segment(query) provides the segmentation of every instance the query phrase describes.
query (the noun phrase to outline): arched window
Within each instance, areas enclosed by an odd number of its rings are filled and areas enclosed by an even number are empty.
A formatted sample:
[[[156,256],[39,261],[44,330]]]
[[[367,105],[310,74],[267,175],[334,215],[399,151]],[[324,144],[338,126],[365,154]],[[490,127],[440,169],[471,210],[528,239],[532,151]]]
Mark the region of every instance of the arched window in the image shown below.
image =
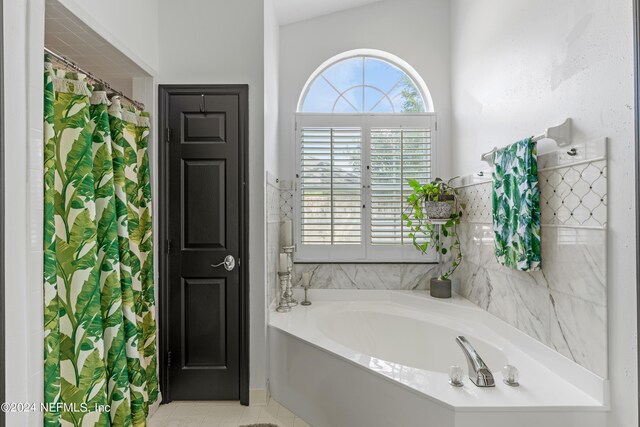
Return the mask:
[[[309,78],[299,98],[296,119],[295,205],[294,210],[296,260],[304,262],[391,262],[436,260],[435,253],[425,257],[413,248],[411,236],[401,217],[407,198],[411,191],[406,179],[412,178],[427,183],[433,174],[436,133],[436,119],[430,94],[423,80],[411,66],[399,58],[384,52],[368,50],[344,52],[326,61]]]
[[[404,70],[388,61],[378,57],[359,55],[337,61],[321,71],[313,80],[304,93],[303,98],[299,111],[303,112],[324,113],[407,113],[426,112],[425,103],[421,91],[416,83]]]

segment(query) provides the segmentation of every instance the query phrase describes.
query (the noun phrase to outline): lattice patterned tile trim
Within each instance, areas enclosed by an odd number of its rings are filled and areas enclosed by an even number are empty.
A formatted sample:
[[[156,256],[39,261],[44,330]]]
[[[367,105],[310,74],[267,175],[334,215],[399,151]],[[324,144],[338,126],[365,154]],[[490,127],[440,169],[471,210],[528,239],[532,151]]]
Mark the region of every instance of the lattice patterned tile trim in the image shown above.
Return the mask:
[[[280,191],[280,213],[281,219],[287,218],[293,220],[293,209],[294,203],[293,194],[292,190],[282,189]]]
[[[593,162],[589,162],[540,170],[538,175],[540,190],[541,224],[546,225],[592,227],[605,227],[607,222],[607,170],[606,159]],[[466,205],[464,212],[463,221],[473,223],[492,223],[491,181],[459,188],[459,202]]]
[[[607,220],[607,169],[606,160],[596,161],[564,167],[544,169],[539,172],[541,216],[541,224],[605,227]]]
[[[491,182],[486,183],[476,184],[464,187],[458,189],[459,195],[459,204],[465,206],[462,218],[463,222],[478,223],[492,223],[491,197],[492,191]]]

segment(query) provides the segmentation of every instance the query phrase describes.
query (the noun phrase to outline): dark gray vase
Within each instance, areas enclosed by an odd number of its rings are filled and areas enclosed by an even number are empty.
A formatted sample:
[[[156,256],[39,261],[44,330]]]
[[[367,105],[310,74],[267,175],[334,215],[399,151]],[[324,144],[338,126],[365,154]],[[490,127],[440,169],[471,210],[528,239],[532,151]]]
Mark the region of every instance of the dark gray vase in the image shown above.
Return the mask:
[[[452,294],[451,285],[451,280],[449,279],[441,280],[437,278],[430,278],[430,296],[437,298],[451,298]]]

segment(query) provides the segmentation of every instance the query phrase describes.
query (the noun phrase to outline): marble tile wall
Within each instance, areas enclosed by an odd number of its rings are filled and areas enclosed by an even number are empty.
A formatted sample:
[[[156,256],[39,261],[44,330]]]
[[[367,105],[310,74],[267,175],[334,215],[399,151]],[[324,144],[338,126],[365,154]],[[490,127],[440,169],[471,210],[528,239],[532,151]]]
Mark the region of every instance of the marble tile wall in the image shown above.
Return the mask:
[[[466,204],[464,219],[458,230],[461,242],[464,259],[454,276],[454,286],[456,291],[474,303],[602,377],[607,377],[606,230],[606,160],[601,160],[574,166],[556,167],[539,170],[539,183],[541,191],[541,246],[542,270],[533,272],[514,271],[498,264],[494,255],[494,236],[491,221],[491,182],[484,182],[460,188],[460,201]]]
[[[279,186],[275,178],[271,174],[267,172],[265,185],[266,215],[266,228],[267,234],[266,238],[267,276],[266,284],[267,288],[267,304],[270,305],[277,297],[278,284],[277,273],[278,257],[280,250],[280,193]]]
[[[298,286],[303,272],[310,272],[310,283],[312,288],[331,289],[384,289],[407,290],[422,290],[429,289],[429,278],[436,275],[438,266],[433,264],[308,264],[294,264],[293,285]]]

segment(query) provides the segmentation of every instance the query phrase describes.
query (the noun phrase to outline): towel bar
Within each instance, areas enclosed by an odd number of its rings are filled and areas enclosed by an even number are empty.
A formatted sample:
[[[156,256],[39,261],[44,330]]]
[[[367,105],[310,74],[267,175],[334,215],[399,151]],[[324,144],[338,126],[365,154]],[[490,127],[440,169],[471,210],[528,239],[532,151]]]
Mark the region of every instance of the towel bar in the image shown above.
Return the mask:
[[[536,142],[543,139],[552,139],[560,147],[566,146],[571,144],[571,119],[567,118],[562,124],[553,127],[547,128],[545,132],[539,135],[532,137],[532,142]],[[492,154],[499,149],[495,146],[492,150],[481,155],[481,160],[487,162],[491,167],[492,163]],[[573,150],[571,155],[575,155],[577,153]]]

